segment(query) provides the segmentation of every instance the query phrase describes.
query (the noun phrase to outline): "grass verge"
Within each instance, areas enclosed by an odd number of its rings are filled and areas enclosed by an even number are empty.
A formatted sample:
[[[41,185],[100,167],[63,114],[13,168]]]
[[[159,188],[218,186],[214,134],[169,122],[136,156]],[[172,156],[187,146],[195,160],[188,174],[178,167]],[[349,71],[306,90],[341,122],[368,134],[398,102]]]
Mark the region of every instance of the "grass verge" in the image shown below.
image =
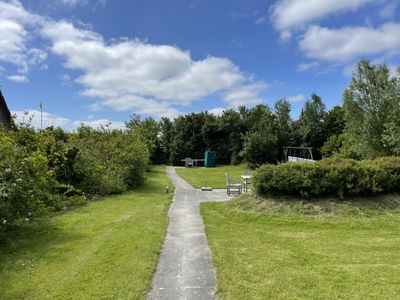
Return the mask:
[[[221,189],[226,187],[225,173],[229,173],[230,177],[236,178],[240,178],[243,173],[250,169],[245,165],[240,165],[236,166],[218,166],[214,168],[177,168],[176,170],[179,176],[180,176],[188,182],[195,188],[200,188],[206,184],[207,181],[207,186],[211,186],[213,189],[217,188]]]
[[[395,299],[400,293],[400,196],[396,195],[367,199],[354,199],[350,201],[330,199],[313,202],[263,199],[245,195],[231,202],[219,203],[205,203],[200,206],[205,223],[207,236],[213,255],[213,262],[217,272],[218,296],[223,299]]]
[[[163,167],[154,167],[144,186],[137,190],[120,196],[108,197],[66,213],[56,215],[41,221],[42,224],[32,224],[16,232],[13,237],[0,247],[0,299],[143,299],[149,288],[167,226],[167,212],[172,196],[165,194],[164,187],[171,184]]]

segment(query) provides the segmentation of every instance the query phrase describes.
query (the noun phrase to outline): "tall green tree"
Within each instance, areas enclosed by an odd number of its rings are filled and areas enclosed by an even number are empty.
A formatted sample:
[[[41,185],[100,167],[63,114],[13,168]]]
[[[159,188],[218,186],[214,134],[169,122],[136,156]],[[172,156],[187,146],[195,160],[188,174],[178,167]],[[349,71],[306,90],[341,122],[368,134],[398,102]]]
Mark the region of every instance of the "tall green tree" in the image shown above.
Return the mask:
[[[170,148],[171,152],[170,159],[172,164],[177,165],[182,164],[181,159],[188,157],[195,158],[199,158],[204,157],[204,153],[206,146],[204,139],[203,129],[204,121],[204,113],[193,113],[186,115],[180,116],[175,119],[172,131],[172,136],[173,136]]]
[[[352,150],[357,153],[361,158],[370,157],[374,157],[382,155],[395,154],[398,146],[397,137],[398,139],[397,111],[400,104],[399,89],[399,76],[391,76],[388,66],[384,64],[379,65],[375,65],[366,60],[361,60],[356,68],[349,86],[344,93],[344,105],[346,124],[347,122],[346,130]]]
[[[323,145],[320,150],[323,157],[329,157],[334,155],[338,155],[343,145],[346,141],[346,135],[343,133],[345,129],[346,124],[345,120],[344,109],[339,106],[335,106],[325,115],[324,124],[324,134],[326,139]]]
[[[306,146],[314,148],[315,156],[318,158],[320,155],[319,149],[322,147],[326,139],[324,132],[324,121],[326,114],[326,109],[325,105],[322,100],[317,94],[313,93],[311,96],[311,99],[306,102],[298,120],[298,131],[300,138],[301,146]]]
[[[281,158],[283,153],[283,146],[289,146],[293,144],[293,123],[292,119],[290,115],[291,110],[291,106],[289,102],[285,99],[281,99],[276,102],[274,107],[275,123],[277,138],[277,142],[278,158]]]
[[[237,164],[241,162],[241,158],[239,154],[243,147],[243,138],[246,131],[245,117],[247,110],[243,107],[237,111],[230,109],[224,111],[222,115],[218,118],[219,128],[221,132],[221,139],[219,142],[224,144],[226,147],[226,163]]]
[[[173,123],[169,118],[165,117],[162,117],[159,123],[160,125],[160,145],[161,151],[160,156],[158,160],[163,163],[170,163],[171,147],[171,145],[173,137]]]
[[[339,135],[344,131],[346,125],[345,118],[345,113],[344,109],[340,106],[334,106],[329,112],[325,114],[324,123],[323,121],[324,129],[324,134],[326,138],[328,138],[334,135],[338,136]]]
[[[277,148],[277,143],[278,139],[274,122],[275,117],[267,105],[258,105],[250,110],[247,116],[247,120],[249,123],[249,130],[244,137],[244,142],[243,149],[240,154],[246,162],[255,167],[267,162],[274,163],[276,162],[278,153]]]
[[[159,151],[160,143],[159,139],[160,129],[160,123],[156,121],[151,117],[147,117],[142,119],[140,115],[136,114],[132,114],[129,120],[125,123],[127,130],[139,137],[142,142],[147,146],[148,152],[150,155],[150,160],[155,163],[157,159],[157,154]]]

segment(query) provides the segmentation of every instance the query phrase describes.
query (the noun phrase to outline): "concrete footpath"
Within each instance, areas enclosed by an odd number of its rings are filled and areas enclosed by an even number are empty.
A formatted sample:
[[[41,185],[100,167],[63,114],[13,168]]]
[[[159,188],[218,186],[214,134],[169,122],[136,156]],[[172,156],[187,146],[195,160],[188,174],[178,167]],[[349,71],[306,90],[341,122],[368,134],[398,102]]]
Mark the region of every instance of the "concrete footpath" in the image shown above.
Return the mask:
[[[224,190],[217,190],[210,192],[202,192],[197,190],[176,174],[174,167],[167,167],[167,174],[172,181],[175,187],[175,193],[169,213],[169,223],[167,235],[164,241],[156,273],[153,279],[153,285],[152,289],[148,295],[148,299],[169,299],[173,300],[186,299],[190,300],[205,299],[216,299],[215,294],[216,283],[211,254],[204,231],[204,226],[200,215],[199,206],[199,202],[216,201],[225,201],[229,199]]]

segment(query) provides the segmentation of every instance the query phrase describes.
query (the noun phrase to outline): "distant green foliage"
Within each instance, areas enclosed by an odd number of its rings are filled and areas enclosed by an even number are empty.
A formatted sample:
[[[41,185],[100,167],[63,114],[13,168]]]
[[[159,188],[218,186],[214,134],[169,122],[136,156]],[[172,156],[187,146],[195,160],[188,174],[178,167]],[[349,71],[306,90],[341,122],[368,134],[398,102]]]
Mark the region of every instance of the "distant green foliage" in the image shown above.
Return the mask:
[[[316,163],[287,163],[276,165],[264,165],[259,168],[255,174],[253,182],[256,191],[259,195],[280,196],[321,197],[319,196],[337,195],[342,197],[348,195],[356,196],[400,191],[400,158],[392,157],[384,157],[379,159],[358,161],[350,159],[328,159],[322,160]]]

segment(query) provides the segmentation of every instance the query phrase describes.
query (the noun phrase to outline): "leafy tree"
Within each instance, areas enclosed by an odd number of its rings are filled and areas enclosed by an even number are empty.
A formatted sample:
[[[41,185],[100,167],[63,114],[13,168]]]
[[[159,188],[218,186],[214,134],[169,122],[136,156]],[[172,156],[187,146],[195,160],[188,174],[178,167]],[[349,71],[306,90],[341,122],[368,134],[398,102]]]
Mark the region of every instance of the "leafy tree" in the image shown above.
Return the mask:
[[[385,64],[375,65],[366,60],[361,60],[357,66],[349,86],[344,93],[344,106],[346,123],[347,123],[346,129],[353,151],[357,153],[361,157],[373,157],[395,153],[398,146],[397,140],[398,134],[397,110],[400,103],[399,90],[399,76],[391,77],[389,68]]]
[[[334,135],[338,136],[339,135],[344,131],[346,123],[345,120],[345,113],[343,108],[339,106],[335,106],[327,113],[326,114],[323,122],[324,126],[324,134],[326,138],[328,138]]]
[[[172,164],[177,165],[182,164],[181,159],[188,157],[196,158],[203,157],[206,146],[205,144],[203,131],[202,131],[204,123],[204,113],[192,113],[192,114],[181,116],[175,119],[172,134],[173,135],[172,142],[170,147],[171,151],[170,159]]]
[[[244,138],[244,144],[243,149],[240,154],[251,166],[255,167],[267,162],[271,162],[273,163],[277,161],[277,156],[278,152],[276,146],[278,139],[274,125],[274,116],[270,109],[265,105],[258,105],[249,111],[248,116],[248,120],[251,120],[251,129],[246,134]]]
[[[150,160],[154,163],[157,159],[157,153],[159,152],[160,144],[159,138],[160,128],[160,123],[156,121],[151,117],[147,117],[143,119],[137,114],[132,114],[129,121],[125,123],[128,130],[134,133],[147,147],[148,151],[150,154]]]
[[[143,138],[132,132],[124,132],[120,130],[113,130],[107,126],[96,130],[83,125],[77,129],[77,134],[73,135],[71,143],[78,149],[77,163],[75,167],[77,172],[81,175],[82,180],[77,186],[86,193],[103,195],[120,193],[137,186],[144,181],[144,173],[148,163],[149,154],[147,146],[143,141]]]
[[[321,154],[325,157],[330,157],[339,153],[341,148],[343,147],[343,144],[345,140],[345,134],[341,133],[343,134],[337,135],[333,135],[328,138],[321,149]]]
[[[218,120],[222,138],[219,143],[224,143],[226,147],[226,163],[237,164],[241,162],[241,158],[239,154],[243,147],[243,138],[247,129],[245,122],[245,116],[247,111],[244,107],[240,107],[238,112],[232,109],[225,110]]]
[[[279,154],[278,157],[282,157],[283,151],[282,147],[291,145],[293,142],[293,122],[290,115],[291,110],[291,106],[289,102],[285,99],[281,99],[275,103],[275,108],[274,112],[275,118],[275,124],[277,136],[277,149]]]
[[[163,117],[160,121],[160,139],[159,137],[160,145],[160,152],[158,156],[158,163],[168,163],[170,162],[171,150],[171,145],[173,137],[173,123],[169,118]]]
[[[315,154],[314,156],[318,158],[320,155],[319,150],[323,145],[326,139],[324,132],[324,121],[326,113],[324,104],[321,99],[317,94],[313,93],[310,100],[306,102],[298,120],[298,132],[301,139],[301,146],[306,146],[313,147]]]

